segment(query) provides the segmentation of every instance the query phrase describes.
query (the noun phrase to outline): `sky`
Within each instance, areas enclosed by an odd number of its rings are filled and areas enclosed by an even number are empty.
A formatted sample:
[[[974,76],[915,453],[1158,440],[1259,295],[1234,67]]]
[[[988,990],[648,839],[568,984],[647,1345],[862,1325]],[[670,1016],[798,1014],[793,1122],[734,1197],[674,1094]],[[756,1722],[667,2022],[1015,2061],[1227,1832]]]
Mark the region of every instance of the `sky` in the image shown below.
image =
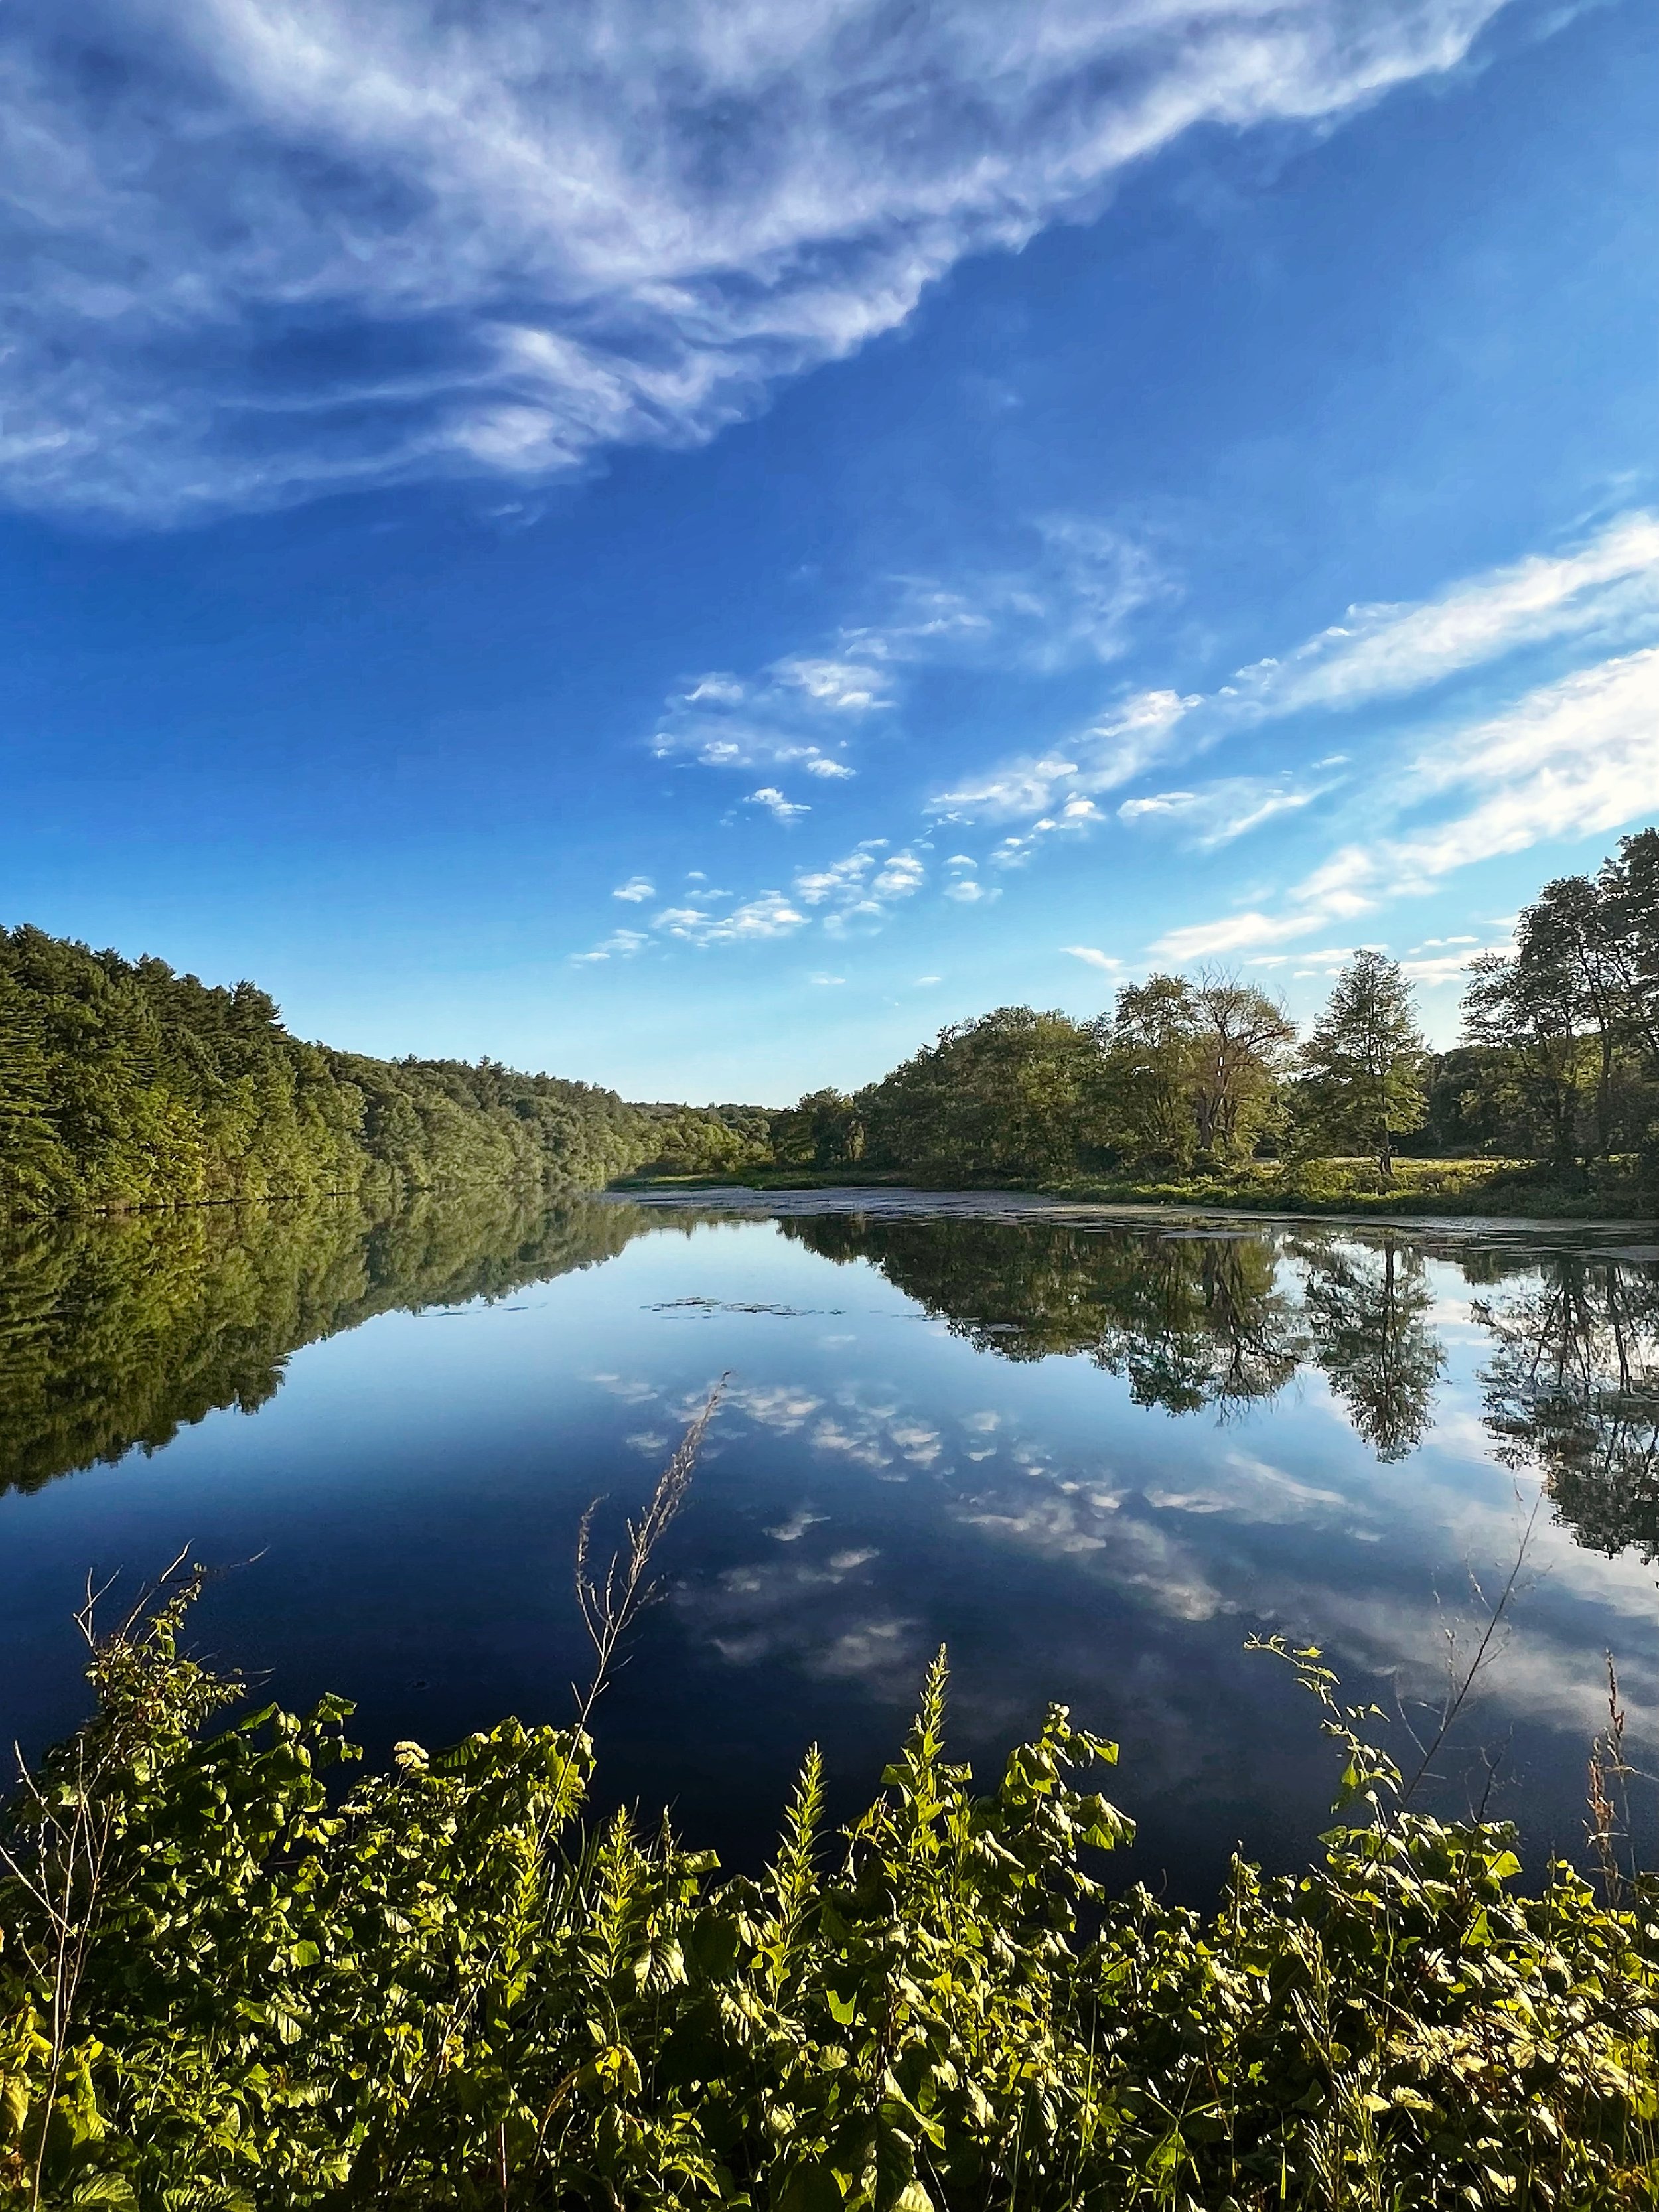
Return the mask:
[[[947,1024],[1014,1001],[1091,1016],[1150,969],[1223,966],[1311,1017],[1352,948],[1380,945],[1406,963],[1435,1042],[1455,1040],[1462,971],[1549,878],[1587,869],[1659,811],[1659,509],[1652,134],[1659,16],[1630,0],[15,0],[0,21],[0,608],[5,662],[0,917],[273,992],[298,1033],[369,1053],[489,1055],[654,1097],[783,1103],[810,1086],[869,1081]]]

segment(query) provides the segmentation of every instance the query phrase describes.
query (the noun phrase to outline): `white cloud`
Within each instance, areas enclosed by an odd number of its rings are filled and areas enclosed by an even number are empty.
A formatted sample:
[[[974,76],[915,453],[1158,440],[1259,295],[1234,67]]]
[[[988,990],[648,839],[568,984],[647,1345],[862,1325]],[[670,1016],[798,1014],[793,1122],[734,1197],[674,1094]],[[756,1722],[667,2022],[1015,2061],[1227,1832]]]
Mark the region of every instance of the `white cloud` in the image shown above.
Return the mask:
[[[775,787],[763,787],[751,793],[743,803],[746,805],[761,808],[769,812],[780,823],[789,823],[805,815],[811,809],[805,804],[789,801],[782,792]]]
[[[623,928],[615,933],[587,952],[570,956],[572,964],[594,964],[616,957],[632,957],[649,941],[647,933]]]
[[[778,661],[773,672],[777,680],[804,692],[815,704],[836,713],[866,714],[891,705],[882,674],[863,665],[831,659],[798,658]]]
[[[1047,222],[1094,206],[1109,180],[1195,125],[1324,121],[1416,76],[1455,67],[1502,0],[1140,1],[1136,6],[955,0],[896,16],[874,0],[649,9],[633,0],[544,11],[521,0],[176,0],[69,17],[46,0],[19,0],[6,19],[8,267],[19,273],[9,345],[0,365],[0,469],[15,501],[159,519],[277,502],[344,486],[480,471],[520,485],[574,469],[617,441],[685,444],[754,410],[774,381],[846,355],[907,319],[925,288],[969,252],[1018,246]]]
[[[1066,954],[1097,969],[1109,975],[1115,975],[1121,971],[1124,963],[1098,949],[1082,945],[1071,945],[1060,948]]]
[[[681,696],[686,706],[733,706],[742,704],[747,696],[746,688],[741,679],[728,673],[716,672],[701,677]]]
[[[808,919],[781,893],[771,890],[718,917],[690,908],[674,910],[671,916],[659,917],[658,926],[672,936],[700,945],[720,945],[787,937],[806,924]]]
[[[845,936],[859,927],[873,927],[885,920],[892,906],[914,896],[926,880],[924,862],[909,848],[884,856],[886,840],[868,840],[841,860],[818,870],[804,871],[794,878],[794,891],[804,905],[823,909],[823,926],[831,936]]]
[[[808,975],[807,980],[812,985],[821,987],[834,987],[844,985],[847,979],[843,976],[825,972],[813,972]]]
[[[875,865],[875,855],[862,848],[841,860],[816,872],[804,872],[795,878],[795,891],[804,902],[817,907],[831,902],[841,902],[866,896],[867,880]]]
[[[1325,918],[1321,913],[1272,917],[1252,910],[1214,921],[1182,927],[1165,933],[1152,944],[1151,951],[1180,963],[1220,954],[1233,953],[1314,933],[1323,926]]]
[[[1407,958],[1401,962],[1401,971],[1413,981],[1427,988],[1432,988],[1456,981],[1463,976],[1474,955],[1468,953],[1455,953],[1426,957]],[[1493,947],[1497,951],[1504,951],[1504,947]]]
[[[1164,690],[1139,692],[1089,726],[1062,750],[1014,758],[981,776],[940,794],[930,803],[932,811],[969,820],[1000,821],[1048,812],[1069,799],[1080,799],[1120,787],[1167,756],[1183,717],[1198,702]]]
[[[871,895],[879,899],[907,898],[920,889],[925,877],[923,864],[911,852],[906,851],[894,855],[882,865],[870,885]]]
[[[1290,891],[1288,910],[1274,915],[1255,910],[1169,932],[1151,950],[1177,960],[1253,950],[1322,932],[1332,920],[1346,921],[1401,896],[1425,893],[1462,867],[1547,842],[1606,834],[1659,810],[1659,650],[1658,647],[1613,659],[1534,690],[1504,712],[1446,735],[1423,750],[1406,774],[1367,794],[1370,807],[1386,821],[1452,798],[1455,811],[1432,825],[1344,846]],[[1427,979],[1444,980],[1443,961]]]
[[[1215,849],[1285,813],[1299,811],[1323,794],[1319,787],[1296,787],[1288,778],[1240,777],[1218,779],[1190,789],[1155,793],[1122,802],[1116,811],[1119,820],[1130,826],[1174,829],[1185,834],[1199,849]]]
[[[612,891],[612,896],[625,902],[641,902],[654,896],[656,887],[652,879],[641,875],[636,875]]]
[[[1352,606],[1343,621],[1304,644],[1285,660],[1266,660],[1242,672],[1224,696],[1253,703],[1264,712],[1285,714],[1315,707],[1344,707],[1416,692],[1516,650],[1564,636],[1590,635],[1623,643],[1632,624],[1650,626],[1659,613],[1659,516],[1635,514],[1620,517],[1585,544],[1560,556],[1535,556],[1453,586],[1436,599],[1419,605]]]
[[[757,721],[744,714],[716,719],[706,714],[687,714],[674,710],[666,714],[652,739],[652,752],[660,759],[684,754],[705,767],[740,771],[763,768],[798,767],[805,773],[827,778],[850,777],[857,772],[797,730],[774,721]]]
[[[1013,757],[954,785],[931,802],[934,811],[962,821],[1014,821],[1075,806],[1131,783],[1165,762],[1204,752],[1241,727],[1309,709],[1339,710],[1418,692],[1522,650],[1570,638],[1609,646],[1646,641],[1659,622],[1659,517],[1639,512],[1618,517],[1587,542],[1559,555],[1534,556],[1455,583],[1433,599],[1413,605],[1360,606],[1284,657],[1258,661],[1208,695],[1149,689],[1133,695],[1060,746]],[[1201,847],[1212,848],[1322,796],[1332,782],[1305,787],[1285,777],[1236,777],[1125,799],[1117,817],[1127,825],[1166,824],[1189,831]],[[1348,765],[1347,756],[1334,752],[1314,764],[1314,774]]]
[[[999,567],[960,572],[949,579],[911,575],[897,578],[896,601],[878,622],[845,632],[848,641],[864,657],[890,664],[939,659],[970,662],[994,655],[996,664],[1048,671],[1081,661],[1110,661],[1124,651],[1131,618],[1145,606],[1175,592],[1175,584],[1144,540],[1095,518],[1051,513],[1025,525],[1018,557]]]

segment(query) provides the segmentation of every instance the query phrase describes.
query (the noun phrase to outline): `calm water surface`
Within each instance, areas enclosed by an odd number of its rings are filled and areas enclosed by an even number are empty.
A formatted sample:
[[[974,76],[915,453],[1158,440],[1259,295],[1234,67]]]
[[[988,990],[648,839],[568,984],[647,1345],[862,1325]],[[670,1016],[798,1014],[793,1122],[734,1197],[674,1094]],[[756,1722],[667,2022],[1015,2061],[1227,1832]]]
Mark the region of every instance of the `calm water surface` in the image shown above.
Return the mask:
[[[427,1200],[385,1218],[349,1206],[92,1224],[22,1241],[0,1256],[0,1730],[32,1751],[74,1724],[85,1705],[70,1616],[88,1570],[131,1587],[181,1549],[230,1568],[202,1602],[196,1642],[290,1705],[343,1689],[372,1754],[404,1735],[439,1743],[502,1716],[563,1719],[582,1657],[569,1588],[574,1530],[591,1497],[634,1505],[715,1376],[731,1376],[689,1507],[663,1559],[669,1587],[601,1716],[601,1766],[609,1796],[674,1802],[681,1826],[737,1863],[758,1856],[803,1746],[823,1743],[844,1815],[862,1803],[902,1730],[927,1659],[949,1645],[957,1746],[985,1770],[1058,1698],[1124,1746],[1115,1795],[1142,1824],[1133,1872],[1202,1895],[1236,1841],[1274,1865],[1296,1864],[1323,1821],[1333,1772],[1306,1701],[1243,1638],[1276,1626],[1322,1643],[1358,1693],[1432,1697],[1450,1635],[1469,1644],[1538,1508],[1517,1592],[1480,1695],[1432,1789],[1447,1810],[1486,1789],[1536,1849],[1580,1847],[1584,1747],[1603,1715],[1603,1653],[1613,1651],[1644,1765],[1659,1737],[1659,1251],[1643,1232],[1413,1231],[1145,1219],[870,1194],[807,1199],[781,1220],[592,1200],[549,1210]]]

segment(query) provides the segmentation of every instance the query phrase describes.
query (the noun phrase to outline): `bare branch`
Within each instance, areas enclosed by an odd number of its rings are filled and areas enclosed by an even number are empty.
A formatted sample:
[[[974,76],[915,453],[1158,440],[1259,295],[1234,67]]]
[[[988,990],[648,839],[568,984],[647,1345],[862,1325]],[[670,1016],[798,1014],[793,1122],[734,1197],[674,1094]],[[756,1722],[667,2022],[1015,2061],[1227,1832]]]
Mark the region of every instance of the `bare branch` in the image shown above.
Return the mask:
[[[642,1516],[624,1524],[625,1543],[611,1559],[600,1580],[589,1566],[592,1528],[600,1498],[591,1501],[579,1524],[574,1567],[574,1585],[578,1607],[595,1655],[594,1671],[586,1692],[577,1692],[578,1726],[585,1729],[593,1709],[617,1668],[620,1647],[640,1614],[659,1593],[659,1585],[650,1578],[651,1559],[685,1502],[706,1432],[723,1395],[727,1377],[722,1375],[687,1428],[658,1481]]]

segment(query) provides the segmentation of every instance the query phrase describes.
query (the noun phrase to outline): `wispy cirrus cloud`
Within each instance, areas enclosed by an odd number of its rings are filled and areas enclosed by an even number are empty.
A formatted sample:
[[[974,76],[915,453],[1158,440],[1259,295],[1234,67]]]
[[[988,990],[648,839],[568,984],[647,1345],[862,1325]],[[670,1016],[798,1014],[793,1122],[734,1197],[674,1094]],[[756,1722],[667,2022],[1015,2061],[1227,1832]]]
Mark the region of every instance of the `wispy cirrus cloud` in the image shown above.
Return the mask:
[[[1081,661],[1108,661],[1123,650],[1131,619],[1147,603],[1175,592],[1174,580],[1147,545],[1121,528],[1064,514],[1041,517],[1018,532],[1024,557],[1017,566],[964,571],[951,580],[904,575],[878,580],[869,592],[881,605],[875,618],[843,624],[825,650],[785,654],[754,673],[711,671],[674,690],[665,700],[651,744],[657,757],[689,759],[710,769],[793,768],[822,780],[845,780],[857,773],[848,755],[862,728],[897,708],[915,672],[931,665],[1016,666],[1044,672]],[[1072,763],[1044,763],[1044,771],[1069,772]]]
[[[1332,921],[1351,921],[1401,896],[1423,894],[1462,867],[1553,840],[1604,834],[1659,811],[1659,646],[1599,663],[1529,691],[1504,711],[1436,737],[1386,791],[1373,790],[1370,803],[1396,826],[1391,834],[1344,845],[1291,890],[1279,912],[1251,910],[1169,932],[1151,949],[1176,960],[1255,952],[1326,931]],[[1449,800],[1452,811],[1414,829],[1410,816]]]
[[[1434,599],[1417,605],[1356,605],[1341,620],[1282,659],[1267,659],[1241,672],[1219,696],[1245,712],[1278,715],[1317,708],[1345,708],[1421,691],[1515,651],[1570,637],[1589,637],[1615,645],[1650,630],[1659,616],[1659,516],[1639,513],[1620,517],[1586,544],[1559,556],[1534,556],[1452,586]]]
[[[1158,793],[1123,802],[1115,811],[1120,822],[1145,829],[1171,829],[1180,833],[1200,849],[1213,849],[1253,830],[1278,816],[1302,810],[1324,793],[1328,785],[1298,784],[1288,775],[1275,777],[1237,777],[1217,779],[1188,789]]]
[[[930,811],[949,818],[992,823],[1046,814],[1125,786],[1169,756],[1185,718],[1203,702],[1166,690],[1146,690],[1134,694],[1084,729],[1063,749],[1015,757],[986,773],[941,793],[930,802]]]
[[[981,855],[957,852],[943,865],[942,896],[963,908],[994,899],[998,877],[1024,869],[1055,839],[1088,835],[1110,818],[1135,831],[1172,831],[1194,849],[1215,849],[1343,791],[1346,816],[1368,824],[1275,901],[1166,931],[1150,951],[1175,962],[1224,956],[1277,966],[1323,957],[1284,950],[1375,913],[1394,897],[1427,890],[1464,866],[1553,838],[1605,833],[1659,807],[1659,646],[1641,646],[1523,690],[1505,706],[1456,718],[1440,707],[1404,762],[1396,736],[1370,767],[1347,752],[1327,753],[1304,771],[1215,777],[1100,803],[1231,728],[1424,692],[1477,668],[1525,669],[1528,648],[1626,641],[1659,629],[1659,521],[1637,514],[1620,517],[1577,546],[1466,579],[1419,605],[1358,610],[1279,661],[1261,662],[1209,695],[1144,688],[1095,720],[1063,751],[1019,756],[935,798],[927,810],[936,822],[1018,823]],[[795,877],[786,921],[764,903],[744,930],[715,916],[667,932],[710,944],[807,926],[808,908],[833,934],[880,922],[921,887],[926,872],[916,849],[886,857],[884,840],[868,840],[839,860]],[[895,652],[780,661],[759,680],[775,693],[791,687],[817,716],[856,721],[891,704]],[[680,695],[689,709],[737,715],[751,704],[756,687],[732,675],[706,676]],[[788,822],[807,810],[775,785],[760,787],[746,802]],[[1420,981],[1440,981],[1462,964],[1448,951],[1422,956]]]
[[[141,8],[15,0],[0,32],[0,65],[13,131],[0,163],[0,225],[12,325],[0,373],[0,483],[14,502],[155,521],[277,503],[348,486],[467,474],[533,485],[620,443],[688,444],[754,410],[774,382],[847,355],[908,317],[926,288],[968,253],[1018,246],[1048,222],[1093,207],[1115,175],[1196,125],[1324,121],[1461,60],[1503,0],[1146,0],[1136,6],[957,0],[898,14],[873,0],[668,7],[628,0],[549,11],[520,0],[160,0]]]
[[[1061,813],[1069,803],[1118,791],[1176,760],[1193,760],[1240,730],[1310,712],[1337,712],[1418,694],[1535,648],[1571,640],[1601,649],[1644,641],[1659,629],[1659,517],[1639,512],[1619,516],[1583,542],[1556,555],[1534,556],[1459,581],[1423,603],[1351,607],[1343,619],[1282,656],[1254,663],[1206,694],[1146,688],[1121,701],[1062,744],[1012,757],[937,794],[931,809],[946,818],[991,823]],[[1116,808],[1121,821],[1187,828],[1197,845],[1223,842],[1319,795],[1328,784],[1276,798],[1271,781],[1231,778],[1186,790],[1137,795]],[[1341,764],[1332,759],[1316,763],[1316,772]]]
[[[982,657],[1041,672],[1091,661],[1109,662],[1124,652],[1133,618],[1146,607],[1177,595],[1177,581],[1143,535],[1096,518],[1055,512],[1034,517],[1018,532],[1018,558],[967,569],[950,577],[908,575],[890,580],[890,603],[881,619],[845,631],[848,645],[872,660],[887,665],[937,659],[970,662]]]

